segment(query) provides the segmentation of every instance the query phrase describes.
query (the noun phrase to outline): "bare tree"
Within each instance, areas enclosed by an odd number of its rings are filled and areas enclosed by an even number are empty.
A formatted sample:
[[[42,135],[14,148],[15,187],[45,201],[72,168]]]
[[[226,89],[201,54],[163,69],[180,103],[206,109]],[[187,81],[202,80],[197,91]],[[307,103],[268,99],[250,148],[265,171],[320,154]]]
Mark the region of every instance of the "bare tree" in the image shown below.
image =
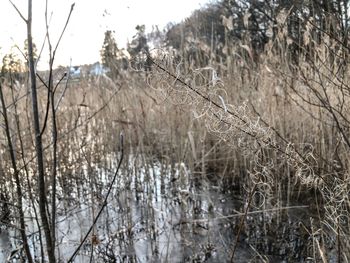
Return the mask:
[[[48,257],[50,263],[55,263],[55,255],[51,233],[48,219],[46,206],[47,202],[46,195],[45,177],[45,173],[43,155],[42,136],[40,126],[39,118],[38,101],[36,89],[36,77],[34,59],[33,53],[32,30],[32,0],[28,0],[28,17],[26,21],[27,25],[28,54],[30,81],[32,98],[33,121],[35,136],[35,144],[37,160],[38,172],[38,186],[39,206],[39,210],[44,232],[45,234]]]

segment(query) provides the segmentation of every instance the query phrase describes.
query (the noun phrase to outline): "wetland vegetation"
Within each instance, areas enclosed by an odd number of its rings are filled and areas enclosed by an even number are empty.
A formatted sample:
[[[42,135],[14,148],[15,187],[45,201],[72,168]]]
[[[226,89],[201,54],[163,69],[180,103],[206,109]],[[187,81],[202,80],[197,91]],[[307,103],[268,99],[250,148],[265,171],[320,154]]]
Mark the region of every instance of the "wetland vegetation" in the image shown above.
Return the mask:
[[[10,55],[4,58],[1,72],[0,183],[0,262],[300,262],[350,262],[349,152],[350,114],[349,110],[348,1],[288,1],[231,1],[221,0],[194,12],[189,18],[162,31],[156,28],[149,34],[142,25],[136,27],[137,33],[126,49],[118,49],[112,32],[107,30],[101,52],[101,70],[61,68],[52,68],[58,44],[51,44],[47,33],[51,57],[49,70],[44,72],[35,71],[35,52],[31,38],[31,22],[30,7],[25,19],[28,29],[24,65]]]

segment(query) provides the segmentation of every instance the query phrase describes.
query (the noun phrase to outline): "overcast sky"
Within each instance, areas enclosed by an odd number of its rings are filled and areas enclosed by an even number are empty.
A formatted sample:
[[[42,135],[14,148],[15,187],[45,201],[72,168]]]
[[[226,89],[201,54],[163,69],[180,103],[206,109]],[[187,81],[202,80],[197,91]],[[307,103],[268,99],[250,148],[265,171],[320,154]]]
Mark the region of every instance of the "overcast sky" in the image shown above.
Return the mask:
[[[102,46],[105,30],[114,30],[116,39],[119,47],[125,47],[128,38],[130,41],[135,32],[135,26],[139,24],[146,24],[146,29],[151,30],[152,25],[159,25],[161,29],[169,22],[179,22],[186,17],[190,15],[192,11],[204,6],[210,0],[74,0],[48,0],[49,5],[48,12],[51,16],[50,29],[50,33],[53,44],[57,41],[67,17],[72,3],[76,3],[69,25],[61,43],[56,58],[56,65],[69,65],[72,58],[72,65],[87,64],[94,63],[100,59],[99,52]],[[26,26],[8,0],[0,0],[0,58],[11,50],[11,47],[17,44],[22,49],[26,36]],[[37,0],[33,2],[33,35],[34,41],[39,49],[43,42],[45,35],[45,19],[44,14],[46,0]],[[23,0],[13,0],[25,17],[27,16],[27,1]],[[46,68],[47,55],[45,55],[39,67]],[[47,48],[44,53],[47,54]]]

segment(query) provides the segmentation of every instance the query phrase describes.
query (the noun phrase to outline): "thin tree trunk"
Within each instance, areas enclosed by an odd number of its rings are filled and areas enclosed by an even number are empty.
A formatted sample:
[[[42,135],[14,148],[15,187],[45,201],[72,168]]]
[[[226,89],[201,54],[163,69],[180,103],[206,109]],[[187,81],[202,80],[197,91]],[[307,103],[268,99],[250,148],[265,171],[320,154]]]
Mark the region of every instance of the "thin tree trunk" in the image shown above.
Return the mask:
[[[52,131],[53,149],[53,153],[52,174],[52,199],[51,203],[52,207],[51,216],[51,224],[52,246],[55,247],[55,240],[56,232],[55,234],[56,214],[56,189],[57,161],[57,133],[56,114],[54,96],[52,77],[50,80],[51,83],[49,84],[51,101],[52,124]]]
[[[32,33],[31,34],[32,26],[32,0],[28,0],[28,11],[27,28],[28,50],[28,55],[30,75],[31,85],[32,99],[33,117],[33,121],[35,137],[35,145],[37,158],[38,172],[38,185],[39,207],[40,215],[45,236],[46,240],[46,244],[49,262],[54,263],[55,261],[55,254],[50,230],[49,223],[47,215],[46,206],[47,201],[46,199],[45,178],[44,167],[43,154],[42,141],[39,121],[39,117],[38,102],[36,90],[36,78],[34,64],[33,52]]]
[[[16,186],[17,199],[18,203],[18,208],[20,224],[21,227],[20,230],[22,240],[24,249],[29,263],[32,263],[33,261],[29,247],[25,229],[25,225],[23,208],[22,197],[22,190],[20,181],[19,176],[19,170],[18,172],[15,156],[14,150],[10,133],[10,129],[7,116],[7,111],[2,87],[0,82],[0,98],[2,106],[2,114],[4,119],[5,129],[8,145],[13,171],[14,169],[14,175]]]
[[[42,235],[40,234],[41,228],[39,221],[39,218],[37,210],[35,203],[35,198],[33,195],[32,185],[30,181],[30,178],[28,169],[24,154],[25,150],[24,149],[24,145],[22,137],[20,132],[21,128],[17,106],[13,90],[15,89],[11,88],[12,96],[12,102],[14,106],[14,110],[15,116],[16,126],[18,137],[21,155],[22,155],[23,168],[26,175],[27,185],[28,189],[27,190],[31,202],[33,207],[35,219],[37,226],[39,230],[39,237],[40,249],[42,260],[44,260],[44,252],[43,248]],[[11,78],[11,86],[13,86],[12,83],[13,80]]]

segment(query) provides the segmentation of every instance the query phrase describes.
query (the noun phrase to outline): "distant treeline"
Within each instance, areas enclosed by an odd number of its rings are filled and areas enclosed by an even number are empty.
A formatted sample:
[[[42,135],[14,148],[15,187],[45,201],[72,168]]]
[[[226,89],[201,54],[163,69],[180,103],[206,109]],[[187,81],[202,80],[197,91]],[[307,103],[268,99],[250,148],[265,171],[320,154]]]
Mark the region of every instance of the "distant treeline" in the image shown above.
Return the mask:
[[[131,42],[127,44],[127,49],[118,49],[112,31],[106,31],[105,38],[101,52],[101,58],[103,65],[111,70],[110,74],[115,76],[119,74],[120,69],[125,69],[131,57],[131,66],[137,64],[136,56],[145,59],[146,53],[159,48],[173,51],[183,63],[190,67],[201,67],[209,65],[230,65],[232,61],[250,61],[252,65],[256,64],[260,56],[266,49],[266,45],[270,44],[269,48],[278,52],[283,44],[283,52],[287,52],[291,63],[298,64],[301,55],[308,57],[313,61],[315,48],[327,38],[332,40],[332,46],[328,46],[334,53],[334,59],[341,54],[346,56],[347,51],[349,19],[348,12],[349,4],[347,0],[319,0],[301,1],[293,0],[289,1],[283,0],[223,0],[210,3],[194,12],[182,22],[175,24],[168,24],[164,30],[160,30],[157,26],[153,27],[151,33],[147,33],[144,25],[136,25],[137,32]]]
[[[225,55],[228,46],[233,43],[243,43],[249,46],[256,55],[263,51],[265,46],[269,41],[277,38],[279,33],[278,28],[282,27],[286,28],[287,32],[282,32],[288,36],[289,49],[297,59],[297,54],[303,49],[308,49],[312,48],[311,43],[321,43],[322,33],[327,32],[330,38],[337,40],[341,46],[347,46],[348,40],[349,15],[348,13],[349,1],[345,0],[318,0],[302,1],[292,0],[288,1],[284,0],[239,0],[235,1],[229,0],[224,0],[209,4],[204,8],[197,10],[188,18],[184,22],[171,26],[166,33],[165,39],[166,44],[180,50],[185,48],[186,44],[193,44],[200,41],[203,45],[207,45],[215,55]]]

